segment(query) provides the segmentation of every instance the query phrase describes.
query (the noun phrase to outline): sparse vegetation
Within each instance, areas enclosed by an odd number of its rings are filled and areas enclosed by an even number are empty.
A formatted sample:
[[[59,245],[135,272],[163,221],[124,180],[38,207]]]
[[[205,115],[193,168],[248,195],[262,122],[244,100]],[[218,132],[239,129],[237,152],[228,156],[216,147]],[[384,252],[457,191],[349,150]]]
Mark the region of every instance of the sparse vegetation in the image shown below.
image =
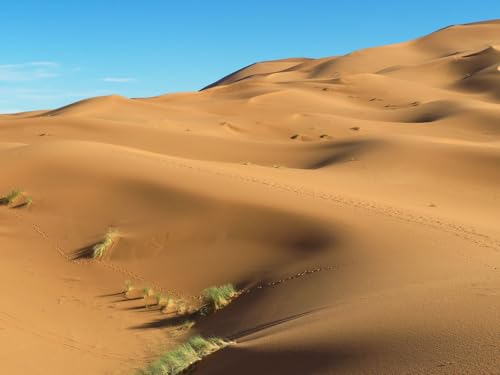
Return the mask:
[[[154,292],[152,288],[150,287],[146,287],[144,288],[143,289],[143,297],[144,303],[146,308],[149,308],[151,304],[149,303],[150,301],[150,296],[151,298],[154,294]]]
[[[205,357],[225,347],[231,343],[229,342],[217,337],[205,338],[201,336],[196,336],[191,338],[188,342],[182,344],[167,352],[162,354],[158,359],[150,364],[144,369],[138,371],[138,375],[175,375],[183,373],[191,366]]]
[[[124,284],[124,293],[126,297],[134,288],[131,281],[130,280],[126,280]]]
[[[24,207],[28,208],[32,205],[33,201],[31,197],[27,196],[25,199],[25,200],[23,204]]]
[[[164,307],[166,309],[171,305],[172,299],[166,294],[160,293],[162,292],[158,292],[154,294],[155,304],[159,306],[163,311]]]
[[[5,205],[9,205],[13,203],[14,201],[20,197],[22,193],[21,190],[17,189],[15,189],[11,191],[3,197],[0,198],[0,204]]]
[[[116,230],[112,229],[109,229],[106,233],[104,239],[98,243],[93,246],[92,251],[92,257],[95,259],[101,259],[104,255],[107,250],[109,250],[115,241],[118,234]]]
[[[177,314],[181,316],[194,313],[198,310],[195,308],[186,301],[182,299],[180,299],[175,301],[176,309]]]
[[[231,283],[220,286],[216,286],[205,289],[200,297],[201,303],[201,308],[182,298],[174,298],[168,294],[156,291],[152,288],[148,286],[141,288],[134,287],[128,279],[124,284],[123,293],[126,298],[138,297],[142,296],[146,308],[157,305],[163,314],[174,314],[178,316],[188,315],[195,318],[207,315],[225,307],[239,294]]]
[[[208,288],[203,291],[203,299],[204,305],[200,311],[203,315],[209,312],[214,312],[226,306],[230,303],[233,298],[237,296],[237,292],[232,284],[226,284],[221,286]]]
[[[143,290],[143,297],[146,298],[152,296],[154,293],[153,289],[150,287],[144,287]]]
[[[195,322],[191,320],[186,320],[178,329],[183,331],[191,329],[195,324]]]

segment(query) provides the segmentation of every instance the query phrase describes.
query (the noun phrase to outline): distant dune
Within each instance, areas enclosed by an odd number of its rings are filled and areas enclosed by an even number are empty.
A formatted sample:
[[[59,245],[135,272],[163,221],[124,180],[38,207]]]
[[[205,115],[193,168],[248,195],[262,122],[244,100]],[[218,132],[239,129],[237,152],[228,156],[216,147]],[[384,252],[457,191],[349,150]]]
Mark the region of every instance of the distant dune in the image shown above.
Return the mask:
[[[500,374],[500,20],[448,27],[412,41],[352,52],[346,55],[319,59],[295,58],[257,63],[244,68],[196,92],[137,99],[114,96],[91,98],[58,109],[0,116],[1,194],[7,194],[0,209],[0,239],[2,258],[0,265],[0,337],[2,374],[129,374],[196,333],[235,341],[197,364],[194,374]],[[165,293],[195,310],[205,287],[230,283],[243,292],[225,308],[203,317],[144,307],[151,295],[141,298],[144,286]],[[92,246],[103,242],[109,227],[117,233],[101,258],[91,259]],[[126,298],[121,290],[127,279],[139,294]]]

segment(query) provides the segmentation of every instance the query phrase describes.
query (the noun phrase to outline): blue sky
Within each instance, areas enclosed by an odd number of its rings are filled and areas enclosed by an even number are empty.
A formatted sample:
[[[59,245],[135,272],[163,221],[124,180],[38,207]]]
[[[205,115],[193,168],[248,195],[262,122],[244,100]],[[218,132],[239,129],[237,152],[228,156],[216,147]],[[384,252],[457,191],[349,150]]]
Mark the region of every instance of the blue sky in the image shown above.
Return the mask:
[[[57,107],[86,97],[116,93],[130,97],[152,96],[172,92],[196,90],[252,62],[287,57],[320,57],[343,54],[356,49],[408,40],[448,25],[496,18],[500,18],[500,1],[446,1],[435,0],[397,1],[269,0],[265,1],[193,0],[174,1],[162,0],[87,0],[83,1],[69,0],[4,0],[0,6],[0,113]]]

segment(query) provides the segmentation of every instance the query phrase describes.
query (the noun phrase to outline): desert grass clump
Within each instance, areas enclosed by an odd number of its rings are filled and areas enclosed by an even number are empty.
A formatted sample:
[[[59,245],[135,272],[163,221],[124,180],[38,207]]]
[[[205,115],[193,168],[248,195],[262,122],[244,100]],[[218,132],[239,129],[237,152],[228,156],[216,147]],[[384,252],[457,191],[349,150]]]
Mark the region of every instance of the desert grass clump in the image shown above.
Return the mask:
[[[31,197],[27,196],[22,204],[23,207],[28,208],[32,205],[33,201],[33,199]]]
[[[163,311],[164,308],[168,308],[172,301],[172,300],[169,295],[159,292],[157,292],[153,294],[154,301],[157,306]]]
[[[22,193],[21,190],[17,189],[15,189],[11,191],[3,197],[0,198],[0,204],[5,205],[9,205],[13,203],[14,201],[20,197]]]
[[[232,284],[226,284],[221,286],[208,288],[203,291],[203,301],[204,305],[201,311],[203,313],[214,312],[226,306],[230,303],[233,298],[237,296],[237,292]]]
[[[116,239],[118,234],[116,230],[112,229],[109,229],[106,233],[103,240],[96,244],[92,247],[92,257],[95,259],[100,259],[104,256],[105,252],[111,248]]]
[[[144,287],[142,291],[145,307],[148,308],[152,305],[155,303],[150,303],[152,297],[155,297],[155,291],[150,287]]]
[[[190,330],[195,324],[195,321],[189,320],[185,320],[179,328],[179,330],[184,331]]]
[[[186,301],[182,299],[180,299],[175,301],[176,310],[176,314],[180,316],[188,315],[194,313],[197,309],[195,308]]]
[[[154,295],[154,290],[150,287],[144,287],[143,290],[143,298],[148,298]]]
[[[176,375],[184,373],[191,366],[205,357],[226,346],[231,343],[216,337],[208,338],[204,338],[201,336],[195,336],[186,342],[163,354],[155,361],[148,365],[145,369],[139,370],[138,375]]]
[[[124,291],[125,296],[128,296],[130,292],[135,288],[130,280],[126,280],[124,284],[124,288],[123,293]]]

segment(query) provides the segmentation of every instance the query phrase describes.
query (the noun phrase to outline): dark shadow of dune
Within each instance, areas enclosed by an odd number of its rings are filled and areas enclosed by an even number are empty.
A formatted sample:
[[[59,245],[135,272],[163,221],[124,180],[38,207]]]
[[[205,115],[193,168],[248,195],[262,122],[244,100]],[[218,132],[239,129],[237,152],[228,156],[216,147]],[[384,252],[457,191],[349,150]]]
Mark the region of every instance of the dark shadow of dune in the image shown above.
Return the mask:
[[[263,323],[247,329],[242,330],[228,336],[226,337],[232,341],[241,341],[245,337],[265,330],[279,325],[293,321],[317,312],[327,309],[329,307],[318,308],[309,310],[304,312],[292,315],[282,318],[274,320],[269,322]]]
[[[368,140],[359,140],[343,142],[337,142],[327,145],[325,150],[321,150],[322,156],[318,157],[304,165],[304,169],[319,169],[341,163],[352,161],[379,146],[381,142],[373,140]]]
[[[159,328],[174,327],[179,326],[189,320],[193,320],[197,317],[197,313],[191,313],[193,314],[188,314],[180,316],[168,316],[164,318],[156,319],[150,322],[135,326],[128,328],[132,330],[151,329]]]
[[[420,123],[422,124],[435,122],[447,118],[456,114],[463,110],[462,106],[457,102],[440,100],[438,101],[431,102],[408,108],[402,108],[398,110],[395,118],[397,122],[412,123]]]
[[[277,374],[298,375],[326,373],[331,374],[353,363],[363,360],[372,353],[373,348],[359,344],[343,343],[325,347],[304,346],[300,348],[286,348],[271,350],[260,350],[230,346],[206,358],[193,367],[193,373],[209,375],[230,374],[246,375],[263,374]]]

